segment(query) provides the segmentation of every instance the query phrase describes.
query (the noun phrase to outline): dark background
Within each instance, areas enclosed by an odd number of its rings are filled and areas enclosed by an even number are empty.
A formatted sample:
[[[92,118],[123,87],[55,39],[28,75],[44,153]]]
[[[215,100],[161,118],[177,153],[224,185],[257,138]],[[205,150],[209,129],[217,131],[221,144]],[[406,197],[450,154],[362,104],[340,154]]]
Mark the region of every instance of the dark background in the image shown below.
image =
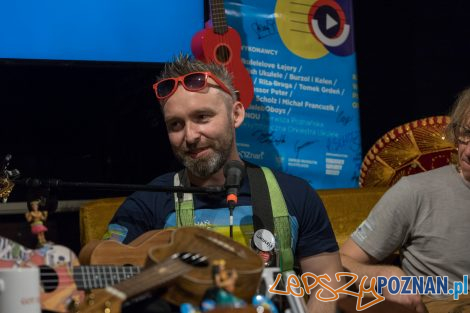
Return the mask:
[[[99,63],[87,62],[5,61],[0,61],[0,155],[12,154],[11,167],[19,169],[24,177],[59,178],[65,181],[82,181],[144,184],[159,174],[178,167],[171,153],[159,109],[151,87],[162,64]],[[428,116],[446,114],[459,90],[470,84],[470,24],[470,3],[466,1],[411,1],[402,3],[395,1],[368,1],[354,0],[354,20],[359,82],[361,129],[364,155],[377,139],[389,130],[401,124]],[[89,198],[116,195],[123,193],[97,192],[70,189],[57,191],[59,199]],[[11,201],[24,200],[26,191],[18,187],[12,194]]]
[[[161,70],[161,64],[150,64],[71,62],[11,62],[0,65],[0,92],[3,96],[2,102],[2,121],[0,125],[1,143],[1,154],[9,153],[13,156],[9,166],[19,169],[23,177],[48,178],[57,178],[67,182],[93,182],[139,184],[145,184],[156,175],[176,166],[170,150],[166,132],[162,124],[162,117],[152,89],[156,74]],[[78,190],[72,188],[58,189],[60,199],[92,198],[123,194],[100,191]],[[10,201],[23,200],[26,191],[19,187],[14,189]]]
[[[389,130],[401,124],[428,116],[447,114],[459,91],[470,85],[470,24],[470,2],[453,0],[444,2],[434,1],[369,1],[353,0],[354,5],[355,31],[360,99],[361,130],[364,155],[375,142]]]

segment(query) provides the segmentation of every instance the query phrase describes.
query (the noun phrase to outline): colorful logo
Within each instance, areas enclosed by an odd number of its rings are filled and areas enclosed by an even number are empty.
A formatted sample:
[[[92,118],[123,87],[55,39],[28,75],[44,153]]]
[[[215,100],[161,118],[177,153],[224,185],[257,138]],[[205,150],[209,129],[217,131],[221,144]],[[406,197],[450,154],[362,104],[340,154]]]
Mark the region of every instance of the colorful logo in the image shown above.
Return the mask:
[[[354,45],[352,33],[352,19],[351,4],[349,0],[319,0],[317,1],[307,0],[292,2],[284,0],[279,0],[276,5],[276,22],[281,39],[285,45],[290,51],[299,56],[308,59],[320,58],[330,53],[340,56],[346,56],[354,53]]]

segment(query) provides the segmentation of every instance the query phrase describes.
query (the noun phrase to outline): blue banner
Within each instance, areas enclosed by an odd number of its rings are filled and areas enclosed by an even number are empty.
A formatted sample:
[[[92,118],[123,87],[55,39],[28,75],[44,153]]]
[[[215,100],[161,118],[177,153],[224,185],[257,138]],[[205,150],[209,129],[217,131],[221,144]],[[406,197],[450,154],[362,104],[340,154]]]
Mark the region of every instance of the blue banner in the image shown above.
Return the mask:
[[[250,73],[253,80],[255,96],[247,111],[245,122],[237,132],[238,149],[243,158],[256,164],[268,166],[304,178],[316,189],[357,187],[360,167],[362,159],[359,124],[359,109],[352,18],[352,0],[299,0],[295,2],[284,0],[264,1],[234,0],[225,2],[228,25],[238,31],[242,39],[242,62]]]
[[[159,1],[149,0],[88,0],[74,1],[52,0],[16,0],[14,1],[2,1],[0,12],[0,59],[34,59],[100,61],[137,62],[165,62],[181,51],[186,53],[190,53],[189,44],[194,32],[204,26],[204,9],[202,1],[186,0]]]

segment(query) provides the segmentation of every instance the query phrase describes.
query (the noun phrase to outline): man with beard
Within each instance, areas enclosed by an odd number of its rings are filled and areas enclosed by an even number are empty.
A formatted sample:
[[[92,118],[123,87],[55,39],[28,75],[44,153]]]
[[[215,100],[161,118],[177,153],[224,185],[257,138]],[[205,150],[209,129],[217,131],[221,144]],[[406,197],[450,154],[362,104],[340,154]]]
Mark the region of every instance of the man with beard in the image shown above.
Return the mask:
[[[242,162],[237,150],[235,130],[243,123],[245,112],[243,104],[237,100],[231,77],[224,67],[193,60],[186,56],[181,56],[173,62],[166,65],[154,88],[162,110],[171,146],[175,155],[185,167],[182,171],[175,173],[168,173],[156,178],[149,184],[166,186],[173,185],[190,187],[223,186],[225,182],[223,170],[225,164],[232,159]],[[306,181],[280,172],[273,172],[287,207],[290,236],[287,240],[290,250],[302,272],[309,272],[318,275],[327,274],[334,279],[330,284],[335,289],[340,287],[340,283],[335,281],[334,274],[341,271],[337,243],[324,207],[319,197]],[[191,205],[191,224],[210,228],[229,236],[229,211],[225,195],[199,195],[185,194],[183,200],[179,196],[171,193],[137,192],[126,199],[113,218],[108,228],[108,237],[118,238],[126,244],[147,231],[182,226],[178,209],[182,201]],[[244,177],[239,193],[237,205],[233,211],[233,239],[249,246],[254,233],[253,222],[252,192],[249,177]],[[335,302],[321,302],[311,295],[308,305],[311,312],[335,312]],[[333,297],[331,293],[324,291],[322,297]]]

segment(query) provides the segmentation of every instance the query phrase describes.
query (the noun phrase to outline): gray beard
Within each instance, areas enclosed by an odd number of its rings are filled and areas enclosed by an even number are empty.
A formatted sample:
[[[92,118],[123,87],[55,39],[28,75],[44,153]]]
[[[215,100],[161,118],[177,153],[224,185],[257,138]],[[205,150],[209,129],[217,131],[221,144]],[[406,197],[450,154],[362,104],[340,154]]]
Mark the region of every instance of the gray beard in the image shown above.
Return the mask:
[[[193,159],[187,156],[182,153],[175,152],[176,156],[191,173],[198,177],[203,178],[207,178],[214,174],[221,169],[228,160],[233,146],[233,134],[228,137],[228,143],[223,141],[222,146],[226,145],[225,149],[221,148],[217,149],[213,147],[214,151],[213,155],[207,158],[201,159]]]
[[[185,167],[192,173],[196,176],[201,178],[205,178],[209,177],[221,169],[228,159],[228,155],[223,154],[218,151],[214,153],[214,155],[206,159],[196,160],[191,159],[186,157],[182,160]]]

